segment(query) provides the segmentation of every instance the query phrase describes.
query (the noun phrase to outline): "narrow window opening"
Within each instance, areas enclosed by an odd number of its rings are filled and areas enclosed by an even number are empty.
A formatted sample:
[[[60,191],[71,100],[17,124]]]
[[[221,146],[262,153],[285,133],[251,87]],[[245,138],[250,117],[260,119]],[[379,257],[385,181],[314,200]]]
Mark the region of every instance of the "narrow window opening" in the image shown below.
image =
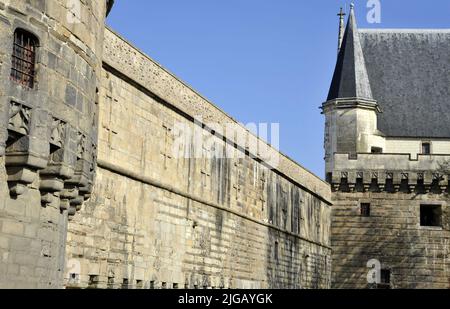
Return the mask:
[[[371,215],[371,204],[369,203],[361,203],[360,208],[360,212],[362,217],[370,217]]]
[[[162,289],[167,289],[167,283],[166,282],[162,282]]]
[[[178,283],[173,283],[173,289],[178,289],[179,287]]]
[[[155,289],[155,281],[150,281],[150,289]]]
[[[278,263],[279,257],[279,242],[277,241],[275,242],[274,251],[274,257],[275,261],[277,261]]]
[[[136,280],[136,286],[138,289],[142,289],[143,287],[143,281],[141,280]]]
[[[38,39],[32,34],[22,29],[17,29],[14,34],[14,38],[12,58],[11,60],[12,62],[11,72],[10,76],[12,80],[20,84],[29,88],[34,88],[35,76],[36,50],[38,45]]]
[[[423,143],[422,144],[422,153],[423,155],[427,155],[431,154],[431,143],[427,142]]]

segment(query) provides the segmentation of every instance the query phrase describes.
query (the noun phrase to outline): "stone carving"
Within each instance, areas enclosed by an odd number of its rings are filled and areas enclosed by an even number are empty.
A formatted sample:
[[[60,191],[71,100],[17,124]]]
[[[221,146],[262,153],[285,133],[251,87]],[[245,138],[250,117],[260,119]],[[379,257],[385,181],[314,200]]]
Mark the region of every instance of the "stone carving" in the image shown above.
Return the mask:
[[[90,167],[89,171],[91,175],[94,175],[92,174],[96,172],[95,171],[97,163],[97,146],[94,144],[92,144],[92,152],[91,154],[92,158],[90,163]]]
[[[86,136],[82,133],[78,132],[77,137],[77,158],[79,159],[83,158],[83,156],[86,150]]]
[[[49,129],[50,130],[49,135],[49,139],[52,144],[59,147],[62,147],[64,139],[65,139],[65,133],[66,123],[63,121],[59,119],[52,117],[52,120]]]
[[[9,121],[8,125],[8,129],[12,130],[23,135],[28,135],[30,128],[31,112],[31,108],[19,103],[15,102],[11,102],[10,105]]]

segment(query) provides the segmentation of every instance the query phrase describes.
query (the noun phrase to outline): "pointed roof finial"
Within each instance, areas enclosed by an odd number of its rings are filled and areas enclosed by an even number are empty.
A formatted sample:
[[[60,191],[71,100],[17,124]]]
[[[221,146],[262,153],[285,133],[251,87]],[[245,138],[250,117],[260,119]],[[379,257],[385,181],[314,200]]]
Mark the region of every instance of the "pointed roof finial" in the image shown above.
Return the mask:
[[[344,18],[346,15],[344,12],[343,8],[341,6],[340,11],[338,14],[340,20],[339,27],[339,31],[338,48],[338,53],[340,51],[344,35],[345,27],[345,23]]]
[[[348,20],[347,27],[345,31],[334,74],[328,97],[328,101],[339,98],[356,98],[369,100],[373,100],[371,88],[365,62],[363,50],[361,44],[354,11],[352,9]]]
[[[353,2],[350,4],[350,8],[352,12],[354,9],[355,5]]]

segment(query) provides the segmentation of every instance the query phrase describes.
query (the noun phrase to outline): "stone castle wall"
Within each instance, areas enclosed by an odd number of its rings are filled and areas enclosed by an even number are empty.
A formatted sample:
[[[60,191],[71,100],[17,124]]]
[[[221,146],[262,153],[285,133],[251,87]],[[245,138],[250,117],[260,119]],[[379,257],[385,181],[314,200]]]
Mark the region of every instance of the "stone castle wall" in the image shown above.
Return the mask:
[[[331,241],[333,252],[333,288],[363,288],[374,287],[368,283],[369,266],[368,262],[374,259],[380,262],[380,269],[390,274],[390,282],[385,282],[384,287],[397,288],[450,288],[450,225],[449,194],[449,174],[448,163],[450,159],[449,155],[420,155],[414,159],[408,154],[360,154],[356,155],[334,154],[335,169],[330,178],[333,192],[332,228]],[[433,217],[421,210],[422,206],[426,209],[435,208],[434,215],[435,219],[433,223],[421,222],[424,216]],[[362,204],[370,205],[370,214],[364,213],[361,208]]]
[[[367,276],[370,270],[367,265],[370,260],[375,259],[381,263],[381,268],[391,271],[391,280],[390,287],[400,289],[414,289],[419,288],[450,289],[450,213],[448,205],[449,201],[448,194],[433,194],[421,195],[398,192],[394,193],[350,193],[336,192],[333,199],[332,224],[333,271],[332,280],[332,288],[353,288],[364,289],[370,287],[367,280]],[[442,227],[424,227],[420,225],[420,206],[430,204],[442,205]],[[360,203],[371,203],[371,217],[362,217],[360,210]]]
[[[92,197],[69,225],[67,252],[68,266],[66,277],[67,287],[131,288],[328,288],[330,284],[331,262],[330,237],[330,190],[327,184],[281,154],[274,169],[256,154],[245,154],[245,146],[213,134],[194,123],[194,117],[219,124],[236,123],[232,119],[114,33],[107,31],[99,103],[100,109],[98,169]],[[181,124],[193,130],[200,129],[206,142],[201,152],[211,154],[211,159],[198,158],[190,156],[178,158],[172,152],[176,139],[176,127]],[[213,154],[230,145],[240,157],[222,158]],[[239,127],[240,134],[247,132]]]
[[[97,131],[96,87],[100,74],[106,4],[104,0],[71,1],[66,0],[0,0],[0,204],[0,288],[63,288],[63,273],[65,265],[65,245],[68,215],[73,215],[90,193],[95,170]],[[14,35],[19,28],[37,38],[36,59],[36,74],[33,87],[28,87],[10,78],[11,73]]]

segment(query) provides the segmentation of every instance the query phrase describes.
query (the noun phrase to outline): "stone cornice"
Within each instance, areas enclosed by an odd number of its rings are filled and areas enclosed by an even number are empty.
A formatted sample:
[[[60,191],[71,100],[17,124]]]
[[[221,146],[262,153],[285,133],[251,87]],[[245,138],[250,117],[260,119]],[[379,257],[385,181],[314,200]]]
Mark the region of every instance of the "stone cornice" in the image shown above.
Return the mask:
[[[350,109],[357,108],[373,110],[377,112],[377,113],[381,113],[382,111],[378,105],[377,101],[369,99],[359,98],[338,98],[340,99],[335,99],[328,101],[323,104],[321,108],[324,113],[332,109]]]

